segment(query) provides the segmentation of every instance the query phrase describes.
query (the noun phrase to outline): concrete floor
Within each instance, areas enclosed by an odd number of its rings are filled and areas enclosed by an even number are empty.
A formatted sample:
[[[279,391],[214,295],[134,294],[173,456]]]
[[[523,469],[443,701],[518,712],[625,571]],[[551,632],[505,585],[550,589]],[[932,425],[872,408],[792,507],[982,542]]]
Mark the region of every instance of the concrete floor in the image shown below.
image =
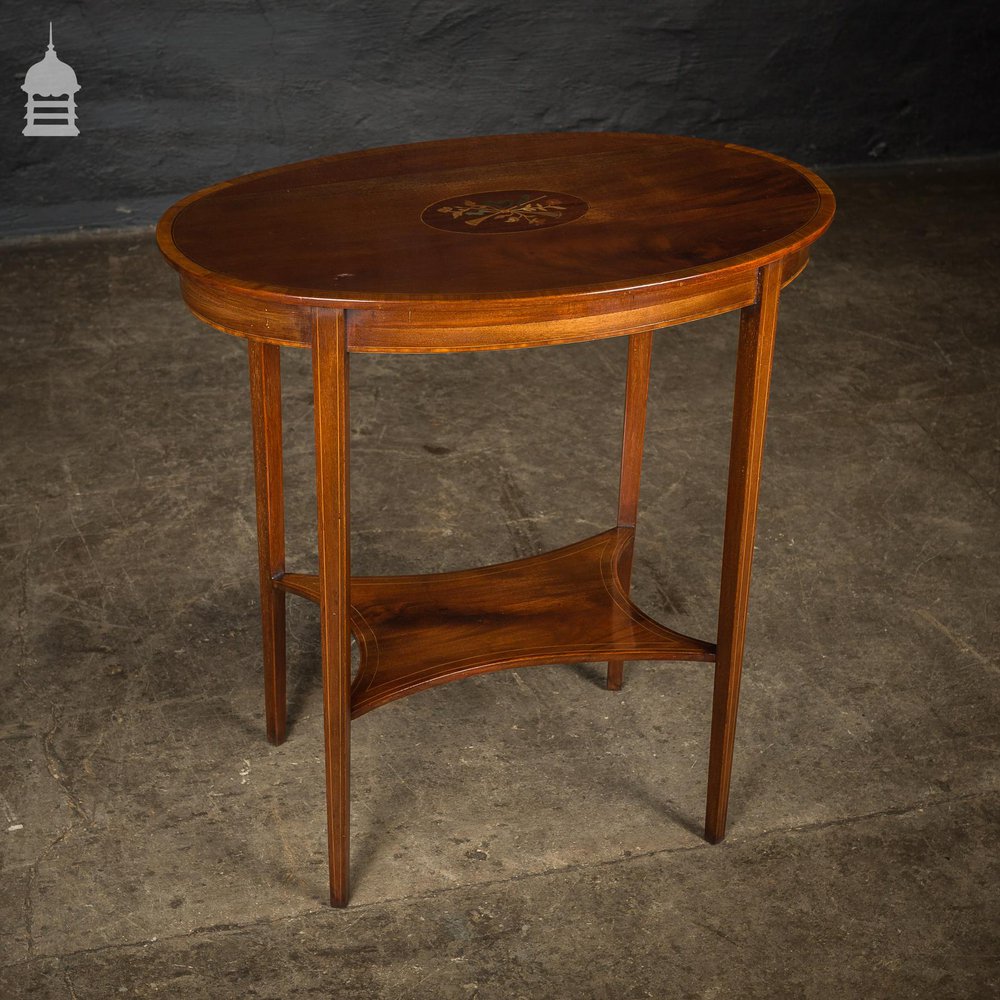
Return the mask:
[[[461,997],[465,998],[994,997],[1000,989],[997,729],[1000,518],[999,166],[985,163],[831,173],[840,216],[782,305],[728,840],[715,848],[700,840],[712,674],[704,665],[630,664],[622,693],[605,692],[596,664],[512,670],[429,691],[371,713],[353,727],[353,904],[342,913],[327,908],[317,609],[291,599],[290,739],[278,749],[263,740],[254,513],[244,346],[190,317],[147,232],[30,241],[2,247],[0,589],[0,997]],[[514,558],[579,539],[612,524],[625,344],[606,343],[443,357],[356,357],[352,367],[353,553],[355,573],[427,571]],[[656,341],[634,592],[640,606],[688,634],[714,635],[736,322],[733,315],[660,333]],[[285,366],[290,568],[314,561],[308,356],[288,351]]]

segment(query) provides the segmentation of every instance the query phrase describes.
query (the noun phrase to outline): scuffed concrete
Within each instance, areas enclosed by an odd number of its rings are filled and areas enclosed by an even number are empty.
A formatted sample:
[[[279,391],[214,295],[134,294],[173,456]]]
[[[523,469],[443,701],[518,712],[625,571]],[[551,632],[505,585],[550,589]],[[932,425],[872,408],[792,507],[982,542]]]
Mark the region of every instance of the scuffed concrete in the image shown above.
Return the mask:
[[[108,996],[179,996],[209,1000],[220,996],[389,998],[406,997],[540,997],[633,998],[749,996],[774,998],[992,996],[1000,984],[998,925],[977,925],[964,900],[980,898],[1000,877],[1000,799],[980,797],[860,821],[765,836],[719,849],[667,852],[521,879],[483,890],[466,887],[387,905],[359,907],[350,917],[330,911],[41,961],[0,972],[0,986],[34,995],[100,1000]]]
[[[1000,464],[994,243],[1000,205],[995,165],[833,174],[841,214],[782,304],[728,842],[712,848],[700,840],[712,676],[703,665],[632,664],[622,693],[603,691],[597,665],[514,670],[435,689],[369,714],[354,725],[353,904],[341,914],[326,908],[317,614],[307,602],[290,602],[290,738],[280,749],[263,741],[252,477],[244,347],[188,315],[148,233],[26,242],[1,246],[0,417],[0,629],[0,996],[716,997],[991,996],[997,994],[997,589]],[[573,541],[612,523],[625,344],[613,341],[525,351],[431,357],[357,357],[352,364],[352,545],[356,573],[429,571],[506,559]],[[637,603],[683,632],[714,633],[736,320],[728,316],[657,334],[634,587]],[[306,354],[284,352],[290,566],[307,569],[314,561],[310,383]]]

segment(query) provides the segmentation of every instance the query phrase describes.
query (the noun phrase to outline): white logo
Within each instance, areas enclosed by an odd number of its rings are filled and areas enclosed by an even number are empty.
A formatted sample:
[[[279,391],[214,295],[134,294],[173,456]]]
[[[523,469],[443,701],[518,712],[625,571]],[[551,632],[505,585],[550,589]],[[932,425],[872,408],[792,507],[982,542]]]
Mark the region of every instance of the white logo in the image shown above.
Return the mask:
[[[27,93],[26,119],[27,124],[23,131],[24,136],[79,136],[79,130],[76,125],[75,94],[81,89],[73,69],[57,57],[52,40],[52,26],[50,21],[49,44],[43,59],[30,67],[27,72],[21,89]]]

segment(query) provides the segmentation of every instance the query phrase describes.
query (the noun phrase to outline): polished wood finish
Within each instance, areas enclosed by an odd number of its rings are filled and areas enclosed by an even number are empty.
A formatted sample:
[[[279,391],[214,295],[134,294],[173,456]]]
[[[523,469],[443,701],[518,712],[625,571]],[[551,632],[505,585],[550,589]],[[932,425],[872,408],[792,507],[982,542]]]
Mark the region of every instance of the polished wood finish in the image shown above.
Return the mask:
[[[318,593],[320,609],[328,827],[330,899],[333,906],[346,906],[349,897],[350,769],[350,696],[351,674],[350,630],[349,441],[349,361],[342,310],[316,310],[313,316],[313,365],[318,543]]]
[[[569,132],[454,139],[360,151],[293,164],[224,182],[183,199],[165,213],[156,231],[160,249],[179,273],[184,301],[205,322],[249,340],[268,738],[284,739],[284,596],[294,592],[320,604],[331,903],[345,905],[349,892],[350,719],[415,691],[488,670],[555,662],[608,660],[608,687],[620,688],[625,659],[716,661],[705,836],[718,841],[725,832],[773,339],[779,292],[807,266],[810,248],[834,217],[834,196],[815,174],[777,156],[723,143],[651,134]],[[432,575],[351,579],[349,546],[349,353],[418,353],[519,348],[630,336],[617,526],[562,549],[499,565]],[[649,617],[629,600],[652,338],[655,330],[734,310],[742,310],[717,643],[682,636]],[[285,572],[278,351],[281,346],[305,347],[313,357],[319,549],[318,574]],[[350,638],[352,627],[362,653],[359,674],[351,684]]]
[[[275,745],[283,744],[286,734],[286,679],[285,594],[274,587],[273,580],[285,570],[285,524],[283,492],[280,351],[276,346],[252,340],[248,344],[248,355],[255,475],[260,587],[260,607],[262,621],[266,730],[268,740]]]
[[[601,295],[689,279],[735,278],[813,241],[833,213],[825,184],[803,168],[775,156],[729,144],[660,134],[563,132],[480,137],[371,149],[292,164],[218,184],[178,203],[163,217],[170,236],[163,249],[180,270],[256,298],[392,311],[401,318],[414,304],[559,299],[584,305]],[[424,209],[442,199],[518,186],[556,191],[586,200],[588,212],[567,225],[530,231],[477,236],[433,229],[420,220]]]
[[[729,144],[652,134],[567,132],[484,137],[387,147],[307,161],[227,181],[177,202],[160,221],[157,238],[168,260],[181,272],[184,297],[196,314],[225,331],[308,347],[302,307],[335,305],[348,310],[348,342],[351,352],[456,351],[563,343],[655,329],[743,307],[753,302],[757,267],[780,258],[786,282],[805,266],[809,245],[826,229],[833,215],[833,195],[816,175],[779,157]],[[568,224],[532,231],[477,235],[433,229],[420,220],[424,208],[465,192],[506,189],[514,182],[583,197],[589,211]]]
[[[765,428],[780,289],[780,273],[774,264],[761,269],[757,303],[741,312],[735,384],[727,501],[724,533],[716,664],[714,686],[705,838],[716,844],[725,836],[727,812],[747,616]]]
[[[361,653],[361,664],[351,690],[351,711],[354,718],[388,702],[449,681],[506,668],[555,663],[590,662],[611,655],[646,660],[715,661],[714,644],[679,634],[653,620],[628,600],[624,571],[631,559],[634,529],[620,526],[563,548],[511,562],[446,573],[389,577],[353,577],[350,584],[351,617]],[[319,580],[314,574],[287,574],[275,581],[277,586],[315,601],[320,597]]]
[[[755,276],[752,272],[732,281],[714,280],[685,281],[665,300],[662,289],[632,288],[626,298],[598,296],[587,302],[545,299],[499,303],[456,302],[445,313],[437,303],[415,305],[401,318],[396,309],[349,310],[349,343],[352,353],[434,353],[534,347],[580,342],[660,329],[738,309],[755,301]]]
[[[739,309],[755,302],[757,279],[755,270],[729,277],[708,279],[694,278],[671,284],[667,297],[659,286],[630,289],[626,297],[601,295],[589,300],[570,301],[557,299],[510,300],[503,303],[468,301],[415,303],[402,311],[392,308],[347,310],[348,348],[351,353],[445,353],[553,345],[593,340],[661,329]],[[205,322],[229,334],[287,346],[310,348],[312,343],[305,303],[291,304],[270,298],[248,298],[245,292],[222,288],[204,279],[181,274],[181,293],[192,312]],[[790,253],[782,260],[783,284],[792,282],[808,263],[808,245]]]
[[[652,345],[652,333],[631,334],[629,341],[623,424],[623,437],[617,521],[618,528],[633,528],[632,537],[620,565],[620,575],[624,593],[627,598],[630,589],[634,542],[634,530],[637,520],[639,488],[644,441]],[[616,660],[608,663],[607,674],[607,686],[609,690],[620,690],[623,682],[624,661]]]
[[[182,295],[189,308],[198,318],[222,331],[255,341],[287,346],[312,348],[311,312],[300,305],[250,297],[243,293],[182,274],[180,286]]]

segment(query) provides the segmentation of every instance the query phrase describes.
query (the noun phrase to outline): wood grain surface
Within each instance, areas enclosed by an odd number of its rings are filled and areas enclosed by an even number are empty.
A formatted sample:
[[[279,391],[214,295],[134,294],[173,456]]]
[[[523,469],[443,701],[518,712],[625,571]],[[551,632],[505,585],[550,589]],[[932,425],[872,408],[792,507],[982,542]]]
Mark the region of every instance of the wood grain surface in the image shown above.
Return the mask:
[[[581,295],[626,291],[709,273],[757,266],[812,242],[830,223],[834,201],[825,183],[804,168],[769,154],[712,141],[644,133],[559,132],[453,139],[366,150],[293,164],[222,183],[183,199],[165,214],[158,229],[158,242],[170,262],[187,276],[284,301],[307,299],[359,309],[391,303]],[[586,201],[588,210],[569,224],[478,235],[432,228],[420,218],[429,205],[482,192],[518,189],[559,192]]]
[[[677,633],[652,619],[629,601],[622,563],[631,558],[634,529],[621,526],[557,550],[511,562],[446,573],[392,577],[356,577],[351,580],[351,616],[361,652],[361,665],[351,690],[351,712],[355,717],[390,701],[451,680],[510,667],[590,661],[613,657],[653,660],[714,661],[714,644]],[[315,600],[320,598],[319,577],[308,574],[286,574],[275,580],[275,587]]]

